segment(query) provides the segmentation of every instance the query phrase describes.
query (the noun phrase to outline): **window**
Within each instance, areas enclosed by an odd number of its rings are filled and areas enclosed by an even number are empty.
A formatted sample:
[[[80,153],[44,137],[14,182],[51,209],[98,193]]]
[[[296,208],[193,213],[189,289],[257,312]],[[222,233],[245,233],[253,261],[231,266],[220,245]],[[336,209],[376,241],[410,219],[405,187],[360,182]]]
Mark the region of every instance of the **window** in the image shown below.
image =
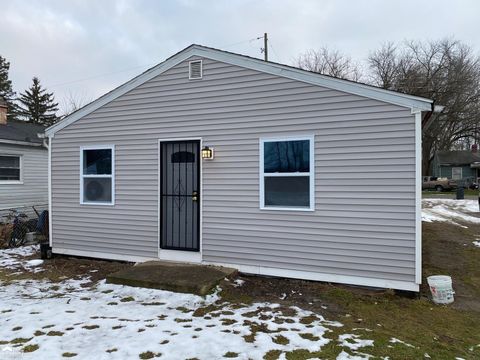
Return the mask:
[[[452,167],[452,179],[455,180],[461,180],[463,176],[462,171],[463,170],[462,167]]]
[[[314,210],[314,141],[313,136],[306,137],[275,139],[261,139],[260,144],[260,209],[287,210]]]
[[[18,183],[22,181],[22,170],[21,172],[22,164],[22,159],[20,155],[0,155],[0,183]]]
[[[107,146],[94,146],[82,147],[80,151],[80,172],[81,176],[80,187],[80,204],[114,205],[114,145]]]

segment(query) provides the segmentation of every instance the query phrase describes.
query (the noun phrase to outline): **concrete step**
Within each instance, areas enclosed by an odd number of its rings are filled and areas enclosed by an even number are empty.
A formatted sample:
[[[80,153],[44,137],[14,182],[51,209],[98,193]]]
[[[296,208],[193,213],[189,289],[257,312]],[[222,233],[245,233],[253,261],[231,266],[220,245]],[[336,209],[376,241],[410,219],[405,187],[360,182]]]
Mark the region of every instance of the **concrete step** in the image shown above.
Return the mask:
[[[236,273],[236,269],[206,265],[191,264],[159,261],[149,261],[115,273],[111,274],[107,277],[107,283],[164,290],[176,292],[197,294],[202,296],[211,292],[222,279]]]

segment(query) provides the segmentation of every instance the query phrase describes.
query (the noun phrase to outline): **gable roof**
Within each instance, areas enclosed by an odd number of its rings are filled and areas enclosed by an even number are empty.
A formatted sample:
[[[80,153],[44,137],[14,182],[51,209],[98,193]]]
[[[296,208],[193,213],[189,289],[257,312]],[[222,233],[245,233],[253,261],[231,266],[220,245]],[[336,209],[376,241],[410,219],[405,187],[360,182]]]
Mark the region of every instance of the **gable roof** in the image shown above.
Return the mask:
[[[10,120],[4,125],[0,125],[0,143],[16,144],[20,145],[35,146],[43,146],[43,139],[39,138],[37,134],[44,133],[45,127],[41,125],[31,123],[23,121],[14,120]]]
[[[480,162],[480,156],[479,152],[475,153],[470,150],[463,150],[459,151],[437,151],[437,155],[439,165],[448,166],[469,165]]]
[[[113,100],[193,56],[201,57],[238,66],[311,84],[345,92],[409,108],[413,111],[433,111],[433,100],[383,89],[373,86],[308,71],[287,65],[271,62],[267,62],[260,59],[212,48],[193,44],[170,57],[163,62],[147,70],[141,74],[66,117],[61,121],[53,125],[46,130],[46,135],[51,137],[55,133]]]

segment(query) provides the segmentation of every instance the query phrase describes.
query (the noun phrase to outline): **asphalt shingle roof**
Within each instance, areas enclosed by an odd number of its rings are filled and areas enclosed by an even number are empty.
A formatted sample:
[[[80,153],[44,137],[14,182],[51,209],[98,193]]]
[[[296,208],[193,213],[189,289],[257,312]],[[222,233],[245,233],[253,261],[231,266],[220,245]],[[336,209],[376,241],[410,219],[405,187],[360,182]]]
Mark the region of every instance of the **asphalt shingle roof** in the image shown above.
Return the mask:
[[[463,150],[461,151],[441,151],[437,152],[438,160],[441,165],[449,165],[453,166],[462,165],[469,165],[476,162],[480,162],[480,154],[477,152],[475,153],[469,150]]]
[[[6,125],[0,125],[0,140],[5,140],[26,142],[34,144],[42,144],[43,140],[38,138],[37,134],[45,132],[45,127],[41,125],[29,123],[24,121],[18,121],[12,120],[8,121]]]

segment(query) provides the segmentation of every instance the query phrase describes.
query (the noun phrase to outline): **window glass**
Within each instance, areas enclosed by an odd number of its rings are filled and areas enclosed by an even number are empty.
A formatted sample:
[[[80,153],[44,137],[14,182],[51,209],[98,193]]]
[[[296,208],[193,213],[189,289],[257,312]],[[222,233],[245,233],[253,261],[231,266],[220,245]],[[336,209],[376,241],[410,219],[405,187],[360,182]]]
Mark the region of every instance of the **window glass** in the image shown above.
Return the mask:
[[[301,140],[297,141],[280,141],[264,142],[264,173],[274,173],[281,172],[279,173],[294,172],[309,172],[310,155],[309,152],[309,140]]]
[[[84,158],[83,171],[84,175],[110,175],[112,172],[111,162],[112,158],[112,149],[95,149],[93,150],[84,150],[83,160]]]
[[[309,176],[294,176],[286,177],[280,176],[278,177],[265,177],[265,191],[264,195],[265,199],[265,206],[304,207],[309,207],[310,187],[310,181]]]
[[[453,167],[452,170],[452,179],[455,180],[461,180],[462,178],[462,168],[460,167]]]
[[[112,198],[112,192],[111,194],[112,184],[112,178],[97,178],[99,177],[90,178],[86,177],[84,180],[84,188],[83,193],[85,202],[111,202]]]
[[[20,181],[21,176],[20,171],[20,156],[0,156],[0,181]]]

